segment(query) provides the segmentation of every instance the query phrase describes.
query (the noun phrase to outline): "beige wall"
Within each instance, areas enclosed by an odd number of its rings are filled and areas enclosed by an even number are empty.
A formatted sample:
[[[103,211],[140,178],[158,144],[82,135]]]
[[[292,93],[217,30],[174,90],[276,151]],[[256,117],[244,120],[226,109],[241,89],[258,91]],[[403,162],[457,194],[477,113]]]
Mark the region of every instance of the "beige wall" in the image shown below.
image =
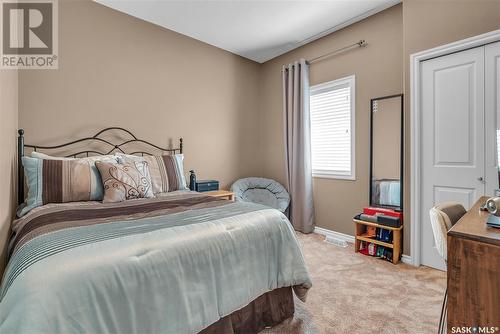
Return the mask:
[[[369,203],[369,132],[370,102],[371,98],[401,93],[403,89],[403,58],[402,6],[398,5],[378,14],[265,63],[262,70],[262,119],[264,176],[283,181],[284,177],[282,118],[281,66],[300,58],[311,59],[332,50],[354,43],[363,38],[369,44],[364,48],[356,49],[311,65],[310,72],[311,85],[325,82],[355,74],[356,78],[356,130],[356,181],[314,178],[314,199],[316,211],[316,222],[318,226],[347,234],[353,234],[352,217]]]
[[[132,129],[141,137],[165,145],[181,136],[185,139],[186,169],[196,168],[199,178],[216,178],[221,180],[223,188],[237,178],[249,175],[262,175],[284,181],[283,163],[281,65],[303,57],[309,59],[365,38],[369,45],[314,64],[311,68],[311,85],[356,74],[356,181],[314,179],[317,226],[352,235],[352,216],[368,203],[368,156],[369,100],[374,97],[404,92],[406,104],[405,115],[405,230],[404,253],[409,254],[410,223],[409,218],[410,127],[409,102],[409,55],[428,48],[500,28],[500,1],[405,0],[399,5],[260,65],[203,43],[103,7],[89,0],[81,1],[60,1],[60,69],[55,71],[22,71],[19,75],[19,124],[26,129],[27,142],[52,143],[62,138],[75,138],[102,127],[116,125]],[[3,194],[1,208],[10,208],[11,197]],[[10,155],[1,166],[13,166]],[[2,143],[15,140],[15,136],[2,137]],[[0,224],[7,217],[2,209]]]
[[[410,132],[409,85],[409,60],[410,54],[468,37],[494,30],[500,29],[500,0],[403,0],[403,4],[391,8],[385,11],[272,60],[264,64],[262,72],[262,107],[264,167],[264,175],[283,181],[283,165],[281,121],[281,84],[279,70],[281,65],[303,57],[307,59],[313,58],[330,50],[350,44],[360,39],[366,39],[368,43],[367,49],[355,50],[329,59],[311,66],[311,85],[343,77],[352,73],[356,74],[356,181],[315,179],[314,190],[317,226],[353,235],[352,216],[368,203],[368,158],[369,98],[403,92],[405,96],[405,158],[404,183],[405,193],[404,204],[405,210],[404,253],[409,255],[411,226],[410,215]]]
[[[170,139],[176,144],[179,137],[184,137],[186,162],[186,170],[195,169],[199,178],[218,178],[225,187],[239,177],[261,174],[261,164],[259,158],[259,111],[258,104],[259,64],[187,37],[110,9],[89,0],[84,1],[59,1],[59,70],[21,71],[19,78],[19,125],[25,129],[27,143],[50,144],[79,137],[104,127],[121,126],[134,131],[137,135],[160,145],[168,146]]]
[[[18,71],[12,70],[0,70],[0,174],[0,183],[2,187],[0,194],[0,277],[3,271],[5,263],[5,247],[11,222],[13,215],[13,210],[16,203],[15,193],[16,181],[16,141],[18,118]]]
[[[405,239],[404,252],[409,255],[410,239],[410,159],[411,155],[410,128],[410,55],[431,48],[494,30],[500,29],[500,0],[403,0],[404,39],[405,89],[405,169],[405,178],[404,182],[405,192],[404,201],[405,229],[404,233]]]

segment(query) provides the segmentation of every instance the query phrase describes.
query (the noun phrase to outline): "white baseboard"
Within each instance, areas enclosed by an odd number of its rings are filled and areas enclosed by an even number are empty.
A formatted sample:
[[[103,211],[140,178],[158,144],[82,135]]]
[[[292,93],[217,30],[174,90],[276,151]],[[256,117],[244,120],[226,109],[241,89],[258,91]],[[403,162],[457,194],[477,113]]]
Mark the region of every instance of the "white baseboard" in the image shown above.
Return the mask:
[[[315,227],[314,232],[315,233],[326,236],[339,241],[343,241],[351,243],[354,243],[355,239],[354,236],[349,235],[334,231],[319,227]]]
[[[403,254],[401,258],[401,262],[414,266],[413,260],[411,256],[407,255],[405,255]]]
[[[350,243],[354,243],[355,239],[354,236],[349,235],[342,233],[319,227],[315,227],[314,232],[315,233],[326,236],[331,238],[342,242],[343,241]],[[408,255],[403,254],[401,258],[401,262],[406,263],[404,264],[414,265],[412,257]]]

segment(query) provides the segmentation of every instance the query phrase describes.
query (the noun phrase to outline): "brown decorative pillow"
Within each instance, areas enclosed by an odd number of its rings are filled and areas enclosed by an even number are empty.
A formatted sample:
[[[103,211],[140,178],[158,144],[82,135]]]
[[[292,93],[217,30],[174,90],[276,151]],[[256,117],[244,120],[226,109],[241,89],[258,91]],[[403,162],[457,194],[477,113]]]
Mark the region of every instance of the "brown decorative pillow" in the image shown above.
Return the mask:
[[[153,192],[155,194],[180,190],[187,190],[183,167],[183,161],[184,157],[182,154],[155,156],[142,156],[144,157],[122,154],[121,152],[116,154],[119,163],[147,162],[149,168],[152,182]]]
[[[138,162],[123,164],[100,162],[96,162],[96,165],[101,175],[104,188],[104,196],[103,201],[104,203],[115,202],[119,202],[131,199],[142,198],[149,198],[154,197],[152,189],[150,173],[147,163],[143,161],[144,162]]]

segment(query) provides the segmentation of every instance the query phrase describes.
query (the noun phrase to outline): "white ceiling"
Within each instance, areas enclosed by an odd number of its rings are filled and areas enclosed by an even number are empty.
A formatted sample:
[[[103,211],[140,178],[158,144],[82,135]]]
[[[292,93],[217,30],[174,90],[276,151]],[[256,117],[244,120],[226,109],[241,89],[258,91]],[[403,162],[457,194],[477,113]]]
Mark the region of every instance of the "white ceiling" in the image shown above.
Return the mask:
[[[214,1],[130,0],[94,0],[100,3],[114,9],[185,35],[258,62],[264,62],[332,32],[365,18],[400,2],[400,0],[367,0],[279,1],[238,0]]]

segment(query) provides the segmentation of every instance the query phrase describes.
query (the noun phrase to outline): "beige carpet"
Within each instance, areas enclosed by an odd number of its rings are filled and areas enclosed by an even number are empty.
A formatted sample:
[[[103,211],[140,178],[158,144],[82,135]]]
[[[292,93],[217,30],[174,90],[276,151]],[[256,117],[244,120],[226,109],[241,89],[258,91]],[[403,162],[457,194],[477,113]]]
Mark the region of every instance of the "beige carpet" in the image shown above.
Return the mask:
[[[324,237],[316,234],[298,234],[312,279],[314,285],[307,295],[307,302],[303,303],[296,299],[296,309],[294,318],[286,321],[275,328],[261,332],[263,334],[279,333],[288,334],[344,333],[355,334],[372,333],[417,334],[432,334],[437,332],[442,300],[446,283],[445,273],[425,267],[417,268],[404,264],[394,265],[386,261],[355,253],[351,244],[347,249],[324,242]]]

